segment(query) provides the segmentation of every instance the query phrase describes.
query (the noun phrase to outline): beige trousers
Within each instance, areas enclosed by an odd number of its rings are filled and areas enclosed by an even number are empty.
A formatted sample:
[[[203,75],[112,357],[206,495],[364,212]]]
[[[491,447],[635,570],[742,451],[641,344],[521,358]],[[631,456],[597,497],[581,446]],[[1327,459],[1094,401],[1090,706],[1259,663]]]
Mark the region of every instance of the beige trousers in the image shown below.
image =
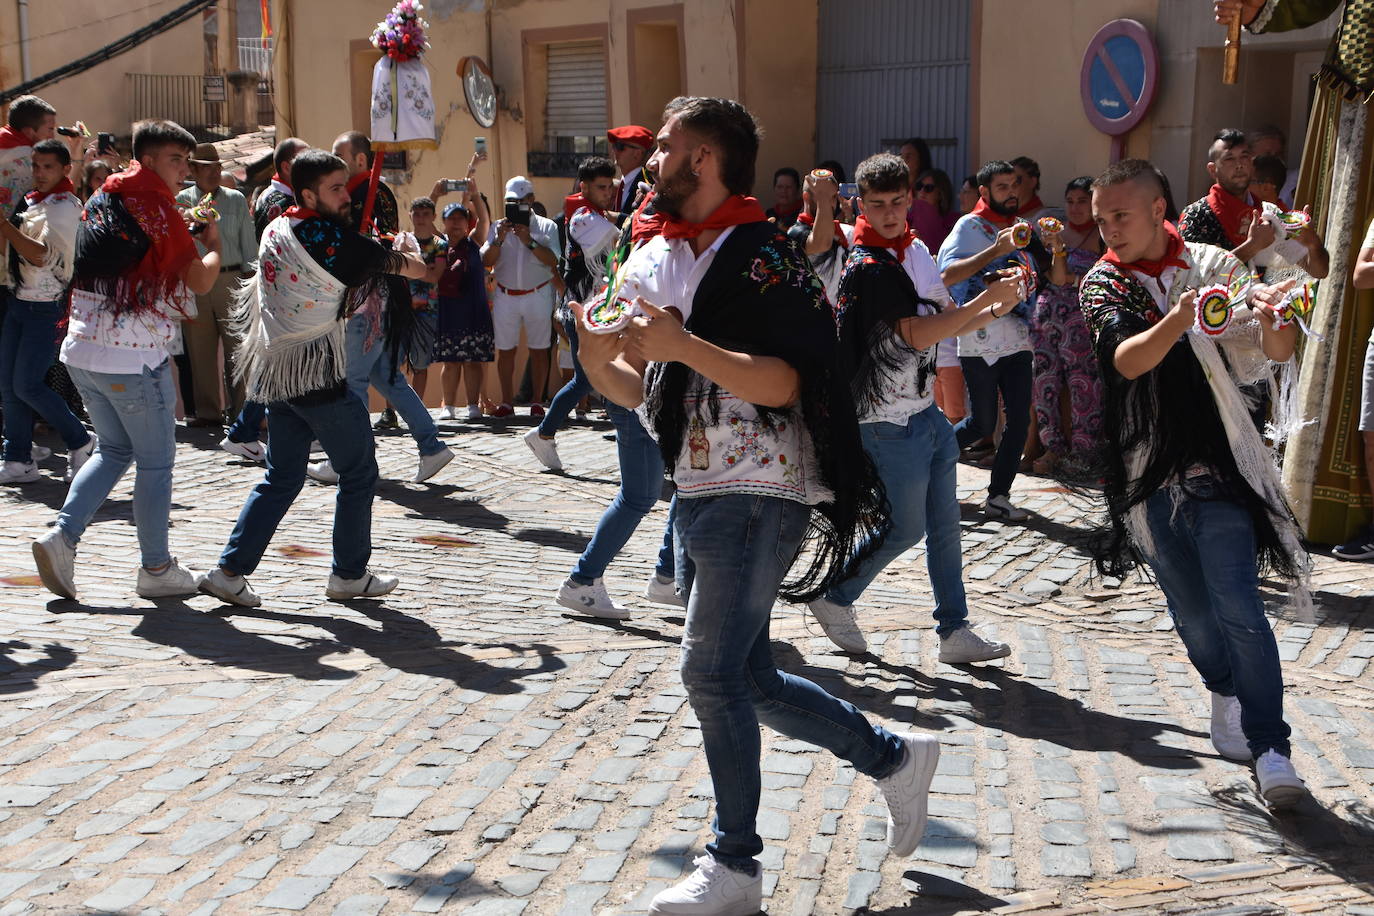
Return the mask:
[[[222,393],[230,390],[232,399],[231,412],[235,414],[241,409],[244,399],[243,384],[230,384],[233,352],[238,340],[230,333],[228,322],[232,291],[239,281],[240,274],[236,269],[221,273],[210,292],[197,297],[198,316],[184,323],[184,339],[191,370],[197,417],[220,420],[224,407]],[[222,368],[220,354],[221,341],[223,345],[224,363]]]

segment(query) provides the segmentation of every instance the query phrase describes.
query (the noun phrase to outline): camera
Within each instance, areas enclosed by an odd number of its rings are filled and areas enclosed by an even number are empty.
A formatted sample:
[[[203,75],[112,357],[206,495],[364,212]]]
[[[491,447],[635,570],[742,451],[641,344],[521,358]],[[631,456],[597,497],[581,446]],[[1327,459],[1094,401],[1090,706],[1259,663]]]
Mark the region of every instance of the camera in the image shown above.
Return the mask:
[[[531,222],[531,208],[528,203],[515,201],[505,203],[505,218],[510,224],[528,227]]]
[[[444,182],[444,187],[446,191],[464,193],[468,190],[469,184],[466,179],[446,179]]]

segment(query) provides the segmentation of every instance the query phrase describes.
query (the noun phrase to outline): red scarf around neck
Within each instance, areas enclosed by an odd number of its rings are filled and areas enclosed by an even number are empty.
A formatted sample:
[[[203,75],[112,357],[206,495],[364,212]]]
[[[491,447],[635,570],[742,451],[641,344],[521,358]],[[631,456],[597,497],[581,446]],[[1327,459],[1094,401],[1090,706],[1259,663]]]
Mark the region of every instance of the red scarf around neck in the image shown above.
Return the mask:
[[[905,252],[917,238],[917,234],[910,228],[904,228],[903,233],[894,238],[888,238],[882,235],[873,227],[869,224],[864,216],[859,216],[855,223],[854,238],[854,245],[859,246],[891,249],[900,263],[904,261]]]
[[[635,248],[661,234],[666,219],[663,215],[656,212],[650,214],[646,212],[654,196],[651,190],[644,198],[631,220],[631,243]]]
[[[766,217],[756,198],[743,195],[733,195],[728,197],[701,223],[691,223],[679,217],[665,216],[662,234],[667,239],[689,239],[699,237],[703,232],[720,230],[739,225],[764,221]]]
[[[356,174],[348,179],[347,189],[351,197],[358,189],[368,183],[371,175],[370,171],[364,171]]]
[[[1027,202],[1019,208],[1017,216],[1024,216],[1044,209],[1044,205],[1037,193]]]
[[[30,206],[40,203],[48,197],[68,193],[75,194],[75,188],[73,183],[69,177],[64,177],[53,189],[47,192],[41,192],[37,190],[30,191],[25,197],[26,202]]]
[[[1016,217],[1011,215],[1005,215],[992,209],[988,202],[980,197],[978,202],[971,214],[982,218],[992,223],[999,228],[1006,228],[1016,221]]]
[[[570,223],[576,212],[585,207],[604,217],[607,212],[602,208],[595,206],[592,202],[579,192],[565,198],[564,207],[565,220]]]
[[[103,193],[119,195],[128,211],[152,243],[133,273],[136,278],[157,278],[169,287],[180,281],[180,273],[197,255],[195,244],[171,190],[160,176],[135,161],[127,170],[110,175],[102,186]]]
[[[1242,224],[1247,217],[1256,218],[1256,209],[1251,202],[1253,198],[1247,193],[1245,201],[1239,200],[1215,183],[1210,189],[1206,199],[1209,207],[1218,219],[1233,247],[1243,244],[1247,238]]]
[[[1095,220],[1091,219],[1083,223],[1075,223],[1068,220],[1067,225],[1076,232],[1081,233],[1088,233],[1093,231],[1097,231],[1097,225]]]
[[[7,125],[0,129],[0,149],[11,149],[32,146],[32,142],[21,133]]]
[[[843,224],[838,220],[833,220],[835,241],[848,250],[849,244],[843,230]],[[798,215],[797,221],[808,226],[813,226],[817,220],[813,214],[803,212]]]
[[[1109,248],[1104,255],[1103,259],[1125,270],[1142,273],[1154,278],[1159,278],[1165,270],[1171,267],[1187,269],[1189,265],[1182,257],[1186,249],[1184,241],[1173,223],[1166,221],[1162,224],[1168,241],[1164,256],[1158,260],[1141,259],[1130,262],[1122,262],[1114,250]]]
[[[282,214],[291,219],[303,220],[313,218],[322,218],[322,215],[313,209],[299,205],[293,204]]]

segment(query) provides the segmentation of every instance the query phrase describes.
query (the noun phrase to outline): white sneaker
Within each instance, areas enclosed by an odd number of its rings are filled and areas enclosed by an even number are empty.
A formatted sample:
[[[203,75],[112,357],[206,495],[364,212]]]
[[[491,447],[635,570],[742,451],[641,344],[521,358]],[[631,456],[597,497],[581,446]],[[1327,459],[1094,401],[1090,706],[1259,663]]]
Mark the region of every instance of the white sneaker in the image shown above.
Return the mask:
[[[838,604],[822,597],[811,601],[807,606],[821,626],[827,637],[838,647],[847,652],[857,653],[867,651],[868,646],[864,635],[857,625],[853,607]]]
[[[40,462],[46,460],[51,457],[52,451],[50,448],[36,444],[31,444],[31,461],[35,462]]]
[[[68,465],[64,477],[64,482],[71,483],[80,469],[92,456],[97,444],[96,436],[91,434],[88,442],[79,448],[71,451],[68,456]]]
[[[440,408],[440,414],[439,419],[448,420],[454,420],[458,419],[458,415],[457,408],[453,406],[445,406]]]
[[[675,580],[670,578],[662,578],[655,572],[648,581],[643,596],[650,602],[683,608],[687,607],[687,602],[677,590]]]
[[[74,561],[76,548],[69,543],[59,527],[54,526],[33,542],[32,551],[42,583],[51,592],[63,598],[76,599],[76,592],[74,582]]]
[[[481,420],[483,416],[480,406],[475,404],[470,404],[467,408],[467,419],[470,421],[474,421]]]
[[[1211,693],[1211,741],[1217,752],[1228,759],[1239,762],[1250,762],[1253,758],[1241,725],[1241,705],[1237,697],[1228,697],[1215,693]]]
[[[327,458],[319,462],[307,464],[306,474],[312,479],[325,484],[337,484],[339,480],[339,475],[333,468],[330,460]]]
[[[919,845],[924,833],[927,819],[929,787],[935,773],[940,753],[939,741],[931,736],[906,733],[898,733],[906,752],[902,765],[891,775],[877,782],[889,809],[887,843],[895,854],[902,857],[910,856]]]
[[[1028,512],[1013,505],[1006,496],[999,495],[987,499],[983,507],[983,511],[988,517],[1010,521],[1025,521],[1029,516]]]
[[[225,437],[218,446],[227,453],[261,463],[265,461],[265,449],[259,441],[246,442],[235,442]]]
[[[369,572],[356,579],[344,579],[335,574],[330,574],[325,595],[332,600],[344,600],[379,597],[388,594],[398,586],[399,581],[396,577],[376,575]]]
[[[40,481],[42,478],[35,462],[31,460],[30,462],[5,461],[0,469],[0,484],[19,484]]]
[[[550,470],[561,471],[563,467],[557,448],[555,440],[542,437],[537,427],[528,432],[523,438],[526,444],[541,463]]]
[[[938,660],[942,663],[957,664],[986,661],[1009,656],[1012,650],[1007,644],[989,640],[983,637],[966,624],[939,639],[940,644]]]
[[[1290,759],[1271,748],[1259,757],[1255,764],[1255,768],[1260,788],[1260,794],[1271,808],[1285,808],[1294,805],[1307,795],[1307,789],[1303,780],[1297,775]]]
[[[567,578],[560,588],[556,600],[558,604],[584,615],[608,619],[624,620],[630,618],[631,612],[628,608],[615,604],[606,591],[603,579],[597,579],[590,585],[581,585]]]
[[[450,447],[446,446],[442,450],[433,454],[420,456],[418,468],[413,482],[419,483],[426,481],[433,477],[440,470],[453,460],[455,454]]]
[[[210,595],[230,604],[246,607],[257,607],[261,605],[261,598],[253,592],[244,576],[229,576],[216,566],[196,579],[196,588],[202,593]]]
[[[197,576],[191,571],[181,566],[176,558],[172,558],[169,566],[160,573],[154,573],[141,566],[139,570],[136,592],[140,596],[146,598],[177,597],[196,594],[198,590]]]
[[[682,882],[657,894],[652,901],[648,913],[657,916],[685,916],[690,913],[705,916],[756,916],[762,908],[762,870],[757,868],[754,876],[728,868],[708,854],[694,858],[695,871]]]
[[[312,440],[309,450],[311,454],[315,454],[322,453],[324,450],[319,440]]]

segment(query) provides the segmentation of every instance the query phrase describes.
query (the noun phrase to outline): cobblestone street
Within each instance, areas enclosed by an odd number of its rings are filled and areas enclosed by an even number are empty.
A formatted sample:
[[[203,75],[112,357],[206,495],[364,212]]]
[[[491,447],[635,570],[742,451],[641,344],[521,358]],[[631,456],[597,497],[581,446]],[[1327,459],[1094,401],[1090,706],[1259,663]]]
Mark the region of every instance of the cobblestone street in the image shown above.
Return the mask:
[[[153,603],[134,596],[137,547],[130,512],[131,474],[98,516],[77,553],[78,602],[57,600],[39,586],[28,546],[61,507],[63,459],[47,462],[44,481],[0,493],[6,537],[0,556],[0,913],[224,914],[299,911],[330,916],[448,912],[531,915],[644,913],[653,894],[686,874],[709,836],[710,787],[698,728],[677,674],[683,612],[641,601],[667,513],[661,502],[605,579],[612,596],[638,609],[623,625],[565,615],[552,599],[617,486],[609,424],[576,425],[558,437],[567,474],[543,473],[520,439],[529,420],[441,425],[459,456],[428,485],[412,484],[416,452],[408,435],[378,437],[383,480],[373,509],[374,569],[401,576],[401,588],[380,602],[326,601],[333,489],[308,483],[252,582],[264,606],[231,610],[208,596]],[[1011,658],[986,666],[939,665],[922,549],[906,553],[859,602],[872,654],[844,656],[793,605],[777,607],[772,634],[779,664],[850,700],[879,722],[937,734],[943,746],[924,843],[910,860],[887,855],[883,801],[872,782],[823,752],[765,730],[761,811],[765,904],[769,914],[1180,913],[1240,916],[1287,913],[1374,915],[1374,566],[1316,559],[1317,623],[1302,623],[1267,589],[1284,664],[1295,763],[1314,799],[1276,819],[1261,806],[1250,769],[1220,759],[1208,740],[1209,697],[1184,656],[1154,585],[1097,578],[1084,551],[1091,506],[1047,479],[1021,476],[1012,499],[1035,513],[1027,524],[986,523],[975,509],[987,472],[961,466],[966,574],[974,620],[1014,646]],[[172,551],[198,572],[213,564],[260,469],[219,451],[212,430],[180,430]]]

